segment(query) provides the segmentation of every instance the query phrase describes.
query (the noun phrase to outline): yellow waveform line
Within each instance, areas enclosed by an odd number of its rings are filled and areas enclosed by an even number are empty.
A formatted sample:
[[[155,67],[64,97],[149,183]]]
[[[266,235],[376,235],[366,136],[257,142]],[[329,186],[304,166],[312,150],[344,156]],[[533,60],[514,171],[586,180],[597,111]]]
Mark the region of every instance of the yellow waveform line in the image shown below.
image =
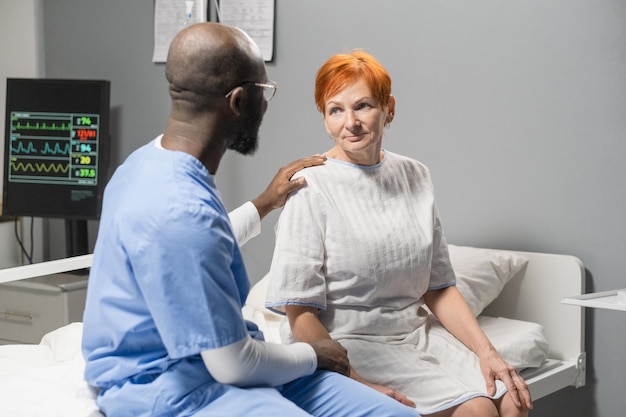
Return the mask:
[[[34,172],[41,173],[43,172],[48,173],[52,172],[57,173],[67,173],[69,169],[69,164],[56,164],[52,163],[48,164],[42,163],[32,163],[12,162],[11,167],[13,172]]]

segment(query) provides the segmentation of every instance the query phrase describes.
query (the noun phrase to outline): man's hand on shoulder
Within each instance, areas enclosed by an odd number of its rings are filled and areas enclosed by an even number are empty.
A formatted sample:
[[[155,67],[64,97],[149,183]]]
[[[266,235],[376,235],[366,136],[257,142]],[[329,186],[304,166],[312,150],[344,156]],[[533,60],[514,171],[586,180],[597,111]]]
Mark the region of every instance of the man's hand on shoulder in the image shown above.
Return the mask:
[[[262,219],[273,210],[281,207],[285,204],[288,194],[307,184],[303,177],[293,180],[291,178],[296,172],[304,168],[323,164],[326,159],[325,155],[313,155],[313,156],[301,158],[290,163],[280,168],[266,189],[256,198],[252,202],[258,210],[260,218]]]

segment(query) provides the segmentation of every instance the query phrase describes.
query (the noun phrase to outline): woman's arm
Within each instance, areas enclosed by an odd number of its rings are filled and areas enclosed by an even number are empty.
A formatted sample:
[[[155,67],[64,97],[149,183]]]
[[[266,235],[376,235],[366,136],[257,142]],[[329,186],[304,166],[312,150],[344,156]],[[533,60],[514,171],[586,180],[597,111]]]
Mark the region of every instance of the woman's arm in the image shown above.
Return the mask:
[[[479,357],[481,369],[486,381],[488,394],[493,395],[496,391],[495,380],[498,379],[504,382],[518,408],[522,406],[522,400],[526,408],[533,408],[527,384],[517,373],[515,368],[502,359],[482,330],[462,295],[454,285],[443,289],[427,291],[424,295],[424,299],[428,307],[448,331],[463,343]]]
[[[314,307],[295,305],[286,305],[285,309],[293,335],[299,342],[312,342],[316,340],[327,339],[332,339],[325,327],[323,326],[318,317],[319,310]],[[363,379],[350,365],[350,377],[408,406],[415,407],[415,404],[403,394],[394,390],[389,387],[371,383]]]

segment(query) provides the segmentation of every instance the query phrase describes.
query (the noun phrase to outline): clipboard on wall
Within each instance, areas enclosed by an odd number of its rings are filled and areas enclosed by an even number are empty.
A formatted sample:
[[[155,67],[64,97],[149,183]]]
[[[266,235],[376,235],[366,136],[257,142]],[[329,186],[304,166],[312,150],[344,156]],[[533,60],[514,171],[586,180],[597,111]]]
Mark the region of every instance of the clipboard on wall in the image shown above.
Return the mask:
[[[216,3],[216,12],[218,21],[222,23],[238,27],[247,33],[257,44],[261,50],[265,62],[271,62],[274,60],[275,30],[275,0],[214,0]]]
[[[165,63],[170,43],[177,33],[186,26],[196,23],[208,21],[210,13],[209,6],[206,0],[154,0],[154,45],[152,62],[157,63]]]

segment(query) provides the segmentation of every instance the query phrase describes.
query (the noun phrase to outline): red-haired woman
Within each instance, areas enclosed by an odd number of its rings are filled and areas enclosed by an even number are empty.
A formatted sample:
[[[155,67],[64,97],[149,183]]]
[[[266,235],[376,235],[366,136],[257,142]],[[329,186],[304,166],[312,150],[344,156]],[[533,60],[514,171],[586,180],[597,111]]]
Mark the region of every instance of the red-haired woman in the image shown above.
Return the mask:
[[[296,176],[305,176],[308,185],[290,196],[279,219],[276,244],[270,275],[267,307],[287,315],[289,325],[282,328],[284,341],[309,341],[326,338],[336,339],[348,350],[352,377],[416,409],[420,414],[436,416],[526,416],[532,405],[527,385],[514,368],[501,358],[485,335],[456,287],[428,168],[419,162],[384,149],[382,143],[385,130],[394,119],[396,103],[391,93],[391,78],[383,66],[370,54],[357,50],[333,56],[317,71],[314,100],[323,116],[325,129],[336,144],[326,153],[326,164],[301,170]]]

